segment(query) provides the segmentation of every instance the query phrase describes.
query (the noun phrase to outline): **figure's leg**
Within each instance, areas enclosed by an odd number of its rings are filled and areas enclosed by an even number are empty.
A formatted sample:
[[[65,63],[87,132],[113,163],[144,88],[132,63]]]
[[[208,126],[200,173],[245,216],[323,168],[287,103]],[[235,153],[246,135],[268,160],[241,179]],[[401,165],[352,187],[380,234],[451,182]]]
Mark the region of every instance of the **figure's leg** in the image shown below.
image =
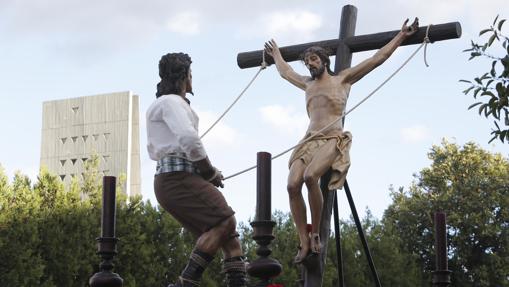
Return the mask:
[[[197,239],[196,246],[199,249],[209,254],[214,254],[223,246],[224,242],[228,239],[231,234],[235,233],[236,223],[235,216],[229,217],[218,225],[205,232]],[[240,251],[240,244],[239,246],[239,253]]]
[[[304,171],[306,167],[302,160],[298,159],[293,162],[290,168],[287,189],[288,190],[290,207],[293,219],[294,220],[299,237],[300,243],[300,248],[295,260],[296,263],[300,263],[306,257],[310,250],[308,233],[307,228],[307,223],[306,206],[302,194],[302,187],[304,182],[303,177]]]
[[[236,224],[235,218],[232,216],[221,222],[221,223],[199,236],[194,249],[189,259],[188,263],[182,272],[177,283],[173,285],[169,285],[169,287],[176,287],[199,286],[202,274],[213,259],[215,254],[229,236],[227,235],[234,233]]]
[[[312,224],[311,239],[310,244],[312,252],[319,253],[321,249],[320,244],[319,229],[320,231],[321,216],[323,205],[323,197],[318,182],[320,178],[331,166],[336,156],[336,139],[331,139],[317,150],[313,158],[305,170],[304,175],[304,181],[308,190],[308,198],[310,206]]]
[[[245,258],[242,252],[240,242],[238,238],[238,233],[234,231],[225,242],[222,247],[223,252],[224,256],[223,267],[223,271],[226,275],[227,287],[245,287],[247,283],[246,262]]]
[[[213,256],[202,251],[195,247],[191,254],[187,264],[175,284],[171,284],[167,287],[186,287],[199,286],[200,281],[203,273],[207,267],[214,258]]]
[[[235,232],[236,224],[233,210],[228,206],[224,197],[219,190],[199,176],[185,173],[176,173],[172,174],[164,174],[156,176],[155,185],[156,196],[161,206],[170,213],[189,231],[198,237],[195,247],[177,283],[169,286],[179,287],[184,286],[198,286],[203,272],[212,260],[214,255]],[[234,248],[230,248],[230,254],[234,256],[241,255],[240,244]]]

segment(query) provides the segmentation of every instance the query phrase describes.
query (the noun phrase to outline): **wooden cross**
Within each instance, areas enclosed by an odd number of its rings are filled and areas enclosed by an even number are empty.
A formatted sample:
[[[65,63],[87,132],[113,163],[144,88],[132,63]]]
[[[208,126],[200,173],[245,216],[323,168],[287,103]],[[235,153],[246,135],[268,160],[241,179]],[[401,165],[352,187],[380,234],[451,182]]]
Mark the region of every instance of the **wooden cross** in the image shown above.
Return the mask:
[[[300,60],[300,55],[308,48],[312,46],[319,46],[336,52],[334,73],[338,74],[341,71],[351,66],[352,53],[380,49],[396,36],[400,30],[358,36],[354,36],[357,16],[357,7],[350,5],[345,5],[342,10],[339,35],[338,39],[327,40],[283,47],[279,48],[283,57],[288,62]],[[303,264],[304,270],[303,287],[314,287],[321,286],[327,251],[327,244],[330,233],[330,223],[332,210],[336,200],[336,192],[327,190],[330,174],[326,174],[321,179],[321,187],[324,200],[320,231],[320,236],[322,243],[322,248],[320,256],[316,261]],[[459,38],[461,34],[461,27],[459,21],[431,26],[428,35],[430,42]],[[365,251],[377,286],[381,286],[366,242],[347,182],[345,181],[345,190]],[[239,68],[247,68],[260,66],[262,62],[263,50],[240,53],[236,56]],[[425,38],[427,27],[421,27],[415,34],[405,40],[401,45],[421,44]],[[338,261],[339,284],[343,287],[342,268]],[[274,64],[273,59],[267,55],[266,60],[267,64]],[[337,217],[337,208],[334,215]],[[339,247],[337,253],[341,252]]]

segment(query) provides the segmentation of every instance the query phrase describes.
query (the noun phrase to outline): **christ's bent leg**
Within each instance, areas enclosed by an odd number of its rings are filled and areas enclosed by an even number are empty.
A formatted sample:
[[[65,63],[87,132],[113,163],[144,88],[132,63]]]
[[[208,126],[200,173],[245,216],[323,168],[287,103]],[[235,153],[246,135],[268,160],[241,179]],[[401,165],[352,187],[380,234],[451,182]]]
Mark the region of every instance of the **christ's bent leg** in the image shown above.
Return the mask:
[[[243,254],[240,241],[235,232],[235,235],[233,235],[225,241],[221,248],[222,248],[223,254],[225,259],[233,257],[243,256]]]
[[[307,228],[307,219],[305,202],[302,195],[303,175],[306,165],[299,159],[293,162],[290,169],[287,188],[289,196],[290,207],[293,219],[294,220],[299,237],[300,243],[300,248],[295,260],[296,263],[300,263],[306,257],[310,250],[308,233]]]
[[[312,223],[312,236],[310,244],[312,252],[319,253],[321,250],[319,235],[321,219],[321,215],[323,206],[323,197],[318,182],[320,178],[331,166],[336,156],[337,151],[336,148],[336,139],[331,139],[324,144],[319,150],[317,150],[312,160],[305,170],[304,175],[304,181],[308,190],[308,198],[310,206]]]

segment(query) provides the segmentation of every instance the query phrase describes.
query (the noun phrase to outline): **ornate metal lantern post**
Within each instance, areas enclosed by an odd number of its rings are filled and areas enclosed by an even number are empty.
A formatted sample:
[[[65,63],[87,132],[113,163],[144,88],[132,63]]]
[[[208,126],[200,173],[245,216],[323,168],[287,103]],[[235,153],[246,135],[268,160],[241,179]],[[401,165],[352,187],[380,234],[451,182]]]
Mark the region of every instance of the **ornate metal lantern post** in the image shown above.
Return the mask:
[[[256,286],[259,287],[264,287],[268,285],[271,279],[279,275],[282,270],[281,264],[276,260],[269,257],[272,252],[269,247],[270,243],[275,238],[272,233],[275,222],[271,220],[271,154],[266,152],[257,152],[257,199],[255,221],[251,223],[254,231],[253,238],[259,246],[256,253],[259,257],[250,264],[247,269],[250,276],[259,278],[260,280]]]
[[[112,271],[114,266],[112,262],[114,257],[117,253],[116,244],[118,240],[115,236],[116,189],[116,178],[112,176],[103,176],[103,201],[101,221],[101,237],[97,238],[98,244],[98,253],[101,257],[102,261],[100,264],[100,272],[96,273],[90,278],[89,283],[91,287],[123,287],[123,279],[116,273]]]

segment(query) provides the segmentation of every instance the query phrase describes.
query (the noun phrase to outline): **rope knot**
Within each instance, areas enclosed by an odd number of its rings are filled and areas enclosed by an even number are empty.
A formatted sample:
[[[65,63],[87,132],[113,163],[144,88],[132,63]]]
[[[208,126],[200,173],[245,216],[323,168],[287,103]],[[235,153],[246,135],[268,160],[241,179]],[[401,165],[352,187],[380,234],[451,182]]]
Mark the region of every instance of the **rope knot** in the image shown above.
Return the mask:
[[[423,40],[424,46],[424,60],[426,67],[430,67],[429,66],[427,62],[427,56],[426,58],[427,52],[427,46],[430,42],[431,43],[429,36],[429,31],[432,24],[429,24],[426,30],[426,32],[425,36]]]
[[[262,70],[266,68],[268,65],[265,59],[265,50],[262,50],[262,62],[260,66],[260,70],[261,68]]]

